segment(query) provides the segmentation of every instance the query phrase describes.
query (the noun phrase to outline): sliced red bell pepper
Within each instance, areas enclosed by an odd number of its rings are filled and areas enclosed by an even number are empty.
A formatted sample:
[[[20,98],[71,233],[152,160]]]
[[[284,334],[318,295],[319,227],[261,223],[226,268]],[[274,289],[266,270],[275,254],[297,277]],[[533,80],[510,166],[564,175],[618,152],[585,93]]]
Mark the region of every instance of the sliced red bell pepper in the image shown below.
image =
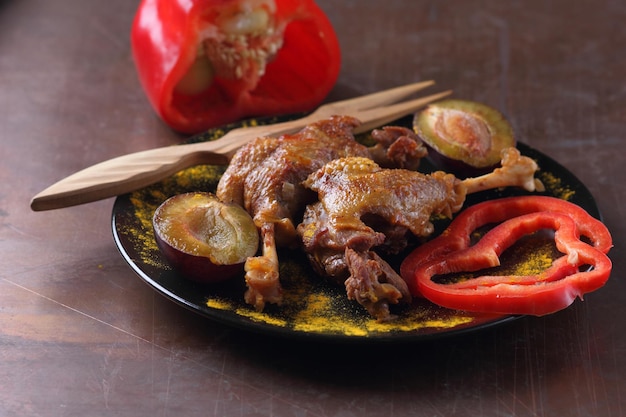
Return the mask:
[[[608,229],[579,206],[557,198],[541,196],[524,196],[487,201],[473,206],[460,213],[440,236],[421,246],[408,256],[401,266],[401,275],[406,280],[413,295],[421,295],[439,305],[449,308],[470,311],[509,314],[545,315],[562,309],[570,305],[576,297],[580,297],[603,286],[609,277],[612,266],[607,254],[612,246],[612,239]],[[451,273],[478,271],[499,265],[501,253],[522,237],[542,229],[554,229],[556,248],[565,255],[556,259],[549,268],[538,274],[523,276],[495,276],[485,275],[450,284],[434,282],[433,276]],[[470,246],[471,235],[476,229],[491,223],[501,223],[488,231],[475,245]],[[591,243],[582,242],[581,236],[586,237]]]
[[[321,102],[335,84],[340,69],[340,49],[333,27],[323,11],[311,0],[143,0],[137,11],[131,32],[132,50],[140,81],[152,105],[160,117],[174,129],[186,133],[194,133],[246,117],[290,113],[311,110]]]

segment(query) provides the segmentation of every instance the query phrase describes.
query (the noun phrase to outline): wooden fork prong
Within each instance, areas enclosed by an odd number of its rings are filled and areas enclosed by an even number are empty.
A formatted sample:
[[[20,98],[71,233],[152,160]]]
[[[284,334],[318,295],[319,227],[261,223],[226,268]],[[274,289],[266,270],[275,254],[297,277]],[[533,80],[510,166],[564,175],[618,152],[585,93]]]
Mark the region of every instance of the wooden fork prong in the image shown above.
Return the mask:
[[[363,110],[388,105],[404,99],[417,92],[435,84],[434,80],[425,81],[404,85],[381,91],[333,103],[329,105],[338,109],[351,110]]]
[[[335,115],[351,114],[372,109],[372,113],[378,109],[404,99],[419,91],[435,84],[433,80],[429,80],[396,87],[386,90],[357,97],[326,104],[320,107],[312,113],[301,118],[274,124],[234,129],[225,135],[221,140],[230,139],[234,136],[238,136],[244,131],[246,135],[254,132],[259,136],[277,136],[298,131],[303,127],[309,124]]]
[[[363,133],[408,115],[415,112],[426,105],[444,98],[452,94],[452,90],[442,92],[382,107],[378,107],[360,111],[349,112],[347,114],[357,118],[363,123],[354,130],[355,133]]]

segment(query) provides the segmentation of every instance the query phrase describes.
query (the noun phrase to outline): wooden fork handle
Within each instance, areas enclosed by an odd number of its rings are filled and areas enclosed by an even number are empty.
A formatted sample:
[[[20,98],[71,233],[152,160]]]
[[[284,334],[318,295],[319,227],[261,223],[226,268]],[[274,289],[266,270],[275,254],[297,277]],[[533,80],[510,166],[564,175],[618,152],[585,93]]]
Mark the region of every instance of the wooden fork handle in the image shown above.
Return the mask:
[[[183,169],[200,164],[224,165],[228,163],[230,154],[229,149],[219,149],[221,145],[216,143],[215,150],[210,150],[212,143],[207,141],[200,143],[165,147],[129,154],[105,161],[87,168],[69,176],[52,185],[35,196],[31,201],[31,209],[35,211],[52,210],[91,202],[131,192],[157,182]]]

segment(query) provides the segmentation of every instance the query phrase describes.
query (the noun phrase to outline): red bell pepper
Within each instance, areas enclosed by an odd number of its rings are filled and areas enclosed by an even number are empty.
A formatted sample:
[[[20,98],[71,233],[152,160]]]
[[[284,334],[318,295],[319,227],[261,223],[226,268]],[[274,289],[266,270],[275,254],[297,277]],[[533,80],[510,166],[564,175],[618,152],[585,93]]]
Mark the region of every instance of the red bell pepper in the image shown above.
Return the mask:
[[[311,0],[143,0],[138,8],[132,28],[131,39],[133,55],[139,78],[150,102],[160,117],[175,130],[186,133],[194,133],[246,117],[281,114],[312,110],[324,99],[336,82],[340,66],[340,49],[333,27],[321,9]]]
[[[612,266],[607,254],[612,246],[612,239],[608,229],[579,206],[557,198],[541,196],[524,196],[487,201],[473,206],[460,213],[440,236],[419,247],[406,258],[401,266],[401,275],[406,280],[413,295],[421,295],[438,305],[454,309],[490,313],[544,315],[560,310],[570,305],[576,297],[580,297],[603,286],[609,277]],[[472,272],[500,265],[501,253],[522,237],[542,229],[553,229],[556,246],[564,255],[553,261],[551,266],[541,273],[525,276],[497,276],[485,275],[450,284],[435,282],[432,277],[449,273]],[[476,244],[470,247],[470,239],[473,232],[489,223],[500,223],[485,234]],[[581,236],[586,237],[590,243],[582,242]]]

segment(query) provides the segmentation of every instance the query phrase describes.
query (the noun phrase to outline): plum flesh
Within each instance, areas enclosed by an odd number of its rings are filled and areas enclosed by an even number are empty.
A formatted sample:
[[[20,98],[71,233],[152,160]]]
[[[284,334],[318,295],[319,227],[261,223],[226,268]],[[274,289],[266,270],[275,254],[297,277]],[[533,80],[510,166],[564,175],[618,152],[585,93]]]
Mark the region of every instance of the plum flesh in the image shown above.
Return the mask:
[[[429,149],[429,157],[437,167],[460,177],[465,177],[483,174],[490,171],[498,165],[501,159],[502,149],[516,146],[516,142],[511,125],[499,111],[484,104],[466,100],[448,99],[430,105],[422,111],[416,114],[414,121],[414,129],[422,141],[426,143]]]
[[[193,192],[173,196],[161,204],[154,213],[152,222],[157,245],[170,265],[188,279],[204,283],[221,282],[243,272],[243,266],[247,258],[256,254],[259,244],[258,232],[249,214],[239,205],[222,203],[215,195],[207,192]]]

